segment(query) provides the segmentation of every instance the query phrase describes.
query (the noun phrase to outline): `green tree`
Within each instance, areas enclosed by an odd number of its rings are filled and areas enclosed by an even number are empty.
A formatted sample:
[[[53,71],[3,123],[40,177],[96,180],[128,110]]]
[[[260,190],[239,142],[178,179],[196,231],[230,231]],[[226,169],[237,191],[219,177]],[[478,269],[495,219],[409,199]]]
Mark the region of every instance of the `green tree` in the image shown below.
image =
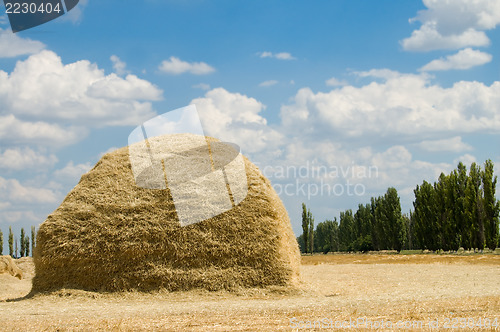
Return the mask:
[[[310,228],[307,208],[305,203],[302,203],[302,220],[303,238],[305,251],[303,252],[307,253],[309,248],[308,243],[309,245],[309,228]]]
[[[363,205],[359,204],[356,212],[354,216],[354,228],[355,236],[354,249],[357,251],[361,251],[365,252],[373,249],[372,236],[372,219],[371,208],[370,204]]]
[[[298,238],[297,236],[297,240],[299,247],[300,251],[303,253],[305,253],[306,250],[304,240],[303,234],[301,234]]]
[[[353,251],[354,249],[355,236],[354,229],[354,220],[352,210],[348,210],[340,213],[339,237],[340,247],[340,251]]]
[[[406,236],[405,243],[403,249],[410,250],[414,249],[413,248],[413,230],[412,219],[411,217],[412,213],[411,210],[409,214],[405,214],[402,216],[405,227],[405,232]]]
[[[384,209],[384,215],[386,219],[383,223],[386,225],[388,244],[388,249],[396,250],[400,251],[403,247],[405,238],[406,238],[404,221],[402,217],[400,201],[396,188],[390,187],[387,191],[384,197],[383,207]]]
[[[338,225],[336,221],[327,220],[320,223],[316,226],[315,237],[315,248],[320,252],[327,253],[331,251],[338,251]]]
[[[466,217],[465,207],[467,180],[468,179],[466,166],[460,161],[455,172],[455,197],[454,212],[456,229],[458,236],[458,246],[461,246],[465,248],[471,248],[472,244],[470,243],[469,228],[467,224]]]
[[[0,255],[3,255],[3,234],[0,228]]]
[[[35,248],[36,242],[36,228],[35,226],[31,226],[31,251],[33,256]]]
[[[377,211],[377,206],[380,201],[380,197],[378,198],[371,197],[370,201],[371,201],[370,205],[371,225],[371,233],[372,245],[375,251],[376,250],[381,250],[382,246],[381,244],[382,240],[381,238],[383,234],[383,233],[380,234],[378,233],[384,230],[380,230],[380,225],[378,225],[378,221],[376,217]]]
[[[30,253],[30,239],[27,235],[25,238],[25,243],[24,247],[25,251],[25,256],[28,257]]]
[[[9,227],[8,243],[9,247],[9,255],[12,257],[14,257],[13,244],[14,246],[14,238],[11,227]]]
[[[464,208],[466,232],[465,234],[470,244],[470,248],[474,248],[483,249],[485,244],[484,231],[484,212],[482,196],[481,181],[481,172],[480,168],[476,163],[472,163],[467,181],[465,196],[465,203]]]
[[[491,160],[487,160],[484,166],[484,170],[482,173],[482,181],[484,200],[484,216],[485,236],[486,246],[491,249],[494,250],[499,241],[499,225],[500,203],[495,196],[497,181],[497,176],[494,176],[494,165]]]
[[[413,217],[414,221],[415,240],[418,242],[418,246],[422,249],[426,249],[435,250],[439,249],[436,236],[438,219],[438,214],[436,210],[436,205],[435,192],[434,188],[431,184],[424,180],[421,186],[417,186],[414,192],[415,196]]]
[[[20,243],[20,256],[23,257],[24,257],[25,251],[25,243],[26,243],[25,239],[25,235],[24,228],[21,228]]]
[[[309,239],[310,253],[313,253],[314,251],[314,219],[309,209],[307,214],[309,222]]]

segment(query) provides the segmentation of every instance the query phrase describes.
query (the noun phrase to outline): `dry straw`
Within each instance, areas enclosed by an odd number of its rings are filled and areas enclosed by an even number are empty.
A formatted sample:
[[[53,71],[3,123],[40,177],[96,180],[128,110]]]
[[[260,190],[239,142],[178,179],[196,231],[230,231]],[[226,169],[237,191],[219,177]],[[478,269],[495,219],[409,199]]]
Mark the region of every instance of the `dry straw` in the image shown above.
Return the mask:
[[[7,256],[0,256],[0,274],[9,274],[20,279],[20,280],[24,277],[22,272],[17,266],[11,256],[5,255]]]
[[[244,158],[248,187],[248,193],[245,199],[228,211],[199,223],[181,227],[169,189],[158,190],[144,189],[137,186],[131,170],[128,146],[103,156],[93,169],[83,176],[78,184],[67,196],[59,208],[52,213],[40,227],[37,238],[37,246],[34,253],[36,275],[33,281],[33,292],[49,291],[65,288],[83,289],[93,291],[149,290],[164,289],[171,291],[198,288],[212,290],[230,290],[250,287],[283,286],[297,285],[300,260],[298,246],[286,210],[270,183],[248,159]],[[166,140],[188,141],[194,138],[191,134],[162,136]]]

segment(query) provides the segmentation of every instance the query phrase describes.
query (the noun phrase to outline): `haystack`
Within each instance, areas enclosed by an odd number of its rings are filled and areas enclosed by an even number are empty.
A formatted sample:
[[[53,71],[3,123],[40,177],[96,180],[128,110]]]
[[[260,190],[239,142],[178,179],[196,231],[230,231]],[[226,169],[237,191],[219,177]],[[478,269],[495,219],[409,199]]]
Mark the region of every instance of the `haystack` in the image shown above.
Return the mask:
[[[6,255],[8,256],[0,256],[0,274],[9,274],[21,280],[23,277],[22,271],[19,269],[11,257],[11,256]]]
[[[291,227],[287,212],[270,183],[248,159],[243,157],[248,186],[246,197],[234,207],[208,219],[182,227],[170,189],[148,189],[140,187],[133,175],[128,146],[103,156],[93,169],[83,176],[78,184],[67,196],[59,208],[54,211],[39,228],[35,256],[36,273],[33,283],[33,291],[47,291],[65,288],[72,288],[96,291],[149,290],[166,289],[170,291],[200,288],[209,290],[234,289],[277,285],[284,286],[295,285],[298,279],[300,256],[297,243]],[[181,143],[200,138],[189,134],[178,134],[160,137],[166,141],[174,139]],[[207,138],[211,143],[216,140]]]

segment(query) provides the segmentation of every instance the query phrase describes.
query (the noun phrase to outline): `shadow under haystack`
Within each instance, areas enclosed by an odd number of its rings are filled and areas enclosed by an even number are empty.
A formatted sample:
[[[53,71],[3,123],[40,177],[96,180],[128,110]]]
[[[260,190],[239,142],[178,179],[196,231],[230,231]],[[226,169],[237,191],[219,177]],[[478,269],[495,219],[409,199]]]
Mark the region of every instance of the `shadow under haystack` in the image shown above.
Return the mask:
[[[59,208],[54,211],[40,227],[37,237],[37,246],[34,253],[36,275],[33,281],[33,292],[49,291],[65,288],[72,288],[96,291],[149,290],[166,289],[171,291],[198,288],[210,290],[229,290],[245,287],[288,286],[295,285],[298,280],[300,257],[297,243],[291,227],[287,212],[270,183],[249,160],[243,157],[248,186],[247,195],[237,206],[212,218],[181,228],[170,189],[147,189],[137,186],[131,169],[128,146],[103,156],[93,169],[83,176],[78,184],[67,196]],[[190,140],[194,135],[164,135],[162,139]]]

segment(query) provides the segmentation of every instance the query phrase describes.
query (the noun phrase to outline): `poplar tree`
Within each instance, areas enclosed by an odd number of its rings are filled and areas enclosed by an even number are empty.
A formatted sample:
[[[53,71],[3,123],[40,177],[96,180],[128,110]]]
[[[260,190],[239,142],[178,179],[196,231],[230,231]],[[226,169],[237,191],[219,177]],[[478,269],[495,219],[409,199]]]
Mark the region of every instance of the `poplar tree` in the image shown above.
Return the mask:
[[[30,253],[30,239],[27,235],[25,238],[25,256],[28,257]]]
[[[493,162],[491,160],[487,160],[484,166],[484,170],[482,174],[482,181],[484,200],[484,214],[485,238],[486,246],[492,250],[494,250],[499,240],[499,224],[500,202],[496,200],[495,193],[497,181],[497,176],[493,176],[494,168]]]
[[[9,247],[9,255],[12,257],[14,257],[13,244],[14,246],[14,239],[11,227],[9,227],[8,243]]]
[[[33,254],[35,249],[36,241],[36,228],[35,226],[31,226],[31,251],[33,256]]]
[[[307,215],[308,216],[309,228],[309,240],[310,252],[313,253],[314,251],[314,219],[309,209]]]
[[[302,203],[302,222],[303,236],[304,248],[304,252],[307,253],[309,248],[308,243],[309,245],[309,222],[307,210],[305,203]]]
[[[20,257],[24,257],[25,251],[25,235],[24,228],[21,228],[20,243]]]
[[[3,234],[0,228],[0,255],[3,255]]]

